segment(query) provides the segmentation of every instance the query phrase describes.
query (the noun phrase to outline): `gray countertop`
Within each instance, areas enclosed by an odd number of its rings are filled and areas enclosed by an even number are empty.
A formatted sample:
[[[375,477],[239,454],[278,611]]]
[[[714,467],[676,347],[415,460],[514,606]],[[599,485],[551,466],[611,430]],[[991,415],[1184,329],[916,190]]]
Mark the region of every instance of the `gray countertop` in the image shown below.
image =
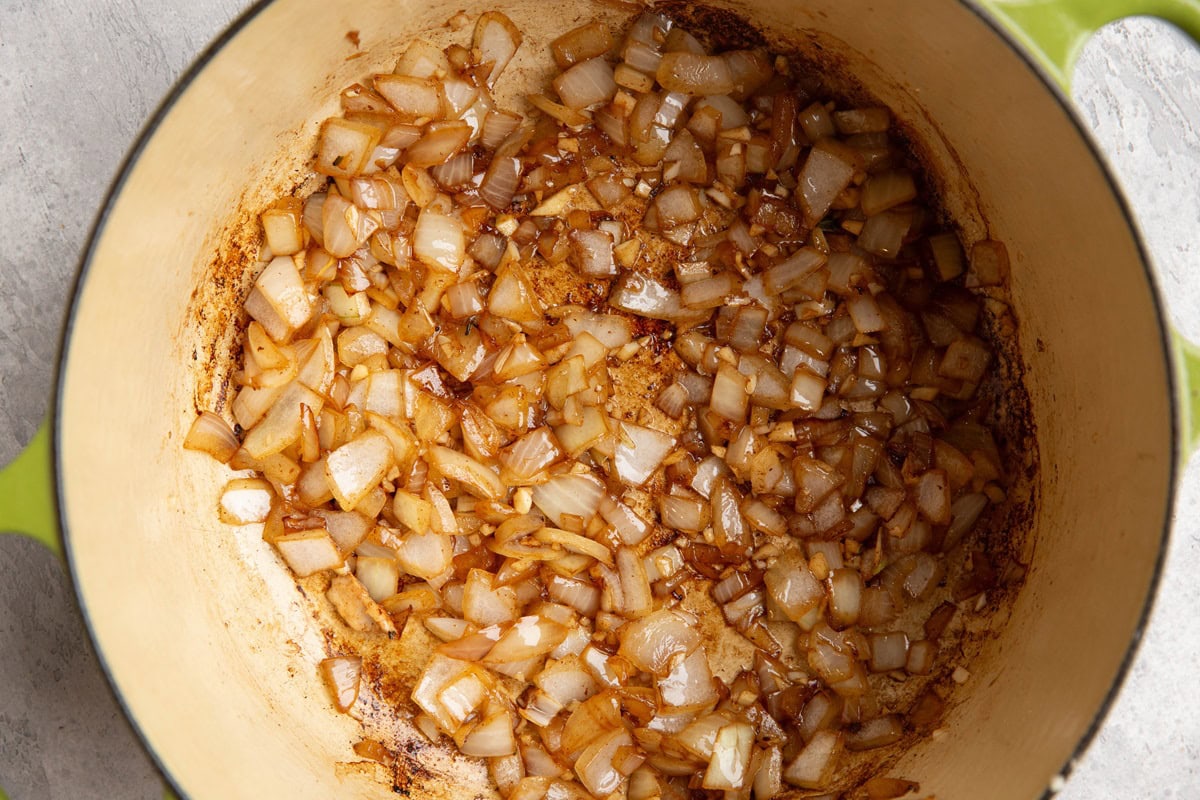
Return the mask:
[[[243,0],[0,0],[0,136],[4,157],[0,162],[0,367],[0,464],[8,462],[30,438],[47,409],[60,327],[84,238],[109,182],[137,132],[181,71],[247,3]],[[122,717],[91,654],[66,580],[55,558],[27,539],[0,535],[0,784],[13,800],[162,797],[162,782]],[[1138,18],[1107,27],[1088,44],[1075,75],[1074,97],[1085,121],[1107,151],[1142,223],[1174,321],[1194,342],[1200,340],[1200,158],[1200,56],[1175,29]],[[1200,583],[1200,460],[1195,459],[1183,476],[1167,569],[1148,632],[1118,701],[1060,797],[1066,800],[1200,797]]]

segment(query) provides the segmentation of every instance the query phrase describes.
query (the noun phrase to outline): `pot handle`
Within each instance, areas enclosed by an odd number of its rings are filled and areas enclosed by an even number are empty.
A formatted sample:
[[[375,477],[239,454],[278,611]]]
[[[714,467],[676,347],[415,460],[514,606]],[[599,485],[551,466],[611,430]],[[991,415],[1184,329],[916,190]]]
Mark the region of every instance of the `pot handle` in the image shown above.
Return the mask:
[[[58,554],[62,553],[57,517],[52,464],[50,427],[47,421],[42,423],[32,440],[18,457],[0,471],[0,533],[11,532],[24,534],[40,542]]]
[[[1064,91],[1068,93],[1070,80],[1076,61],[1088,38],[1106,24],[1129,16],[1153,16],[1175,25],[1200,43],[1200,0],[977,0],[978,5],[984,8],[1008,30],[1040,64]]]

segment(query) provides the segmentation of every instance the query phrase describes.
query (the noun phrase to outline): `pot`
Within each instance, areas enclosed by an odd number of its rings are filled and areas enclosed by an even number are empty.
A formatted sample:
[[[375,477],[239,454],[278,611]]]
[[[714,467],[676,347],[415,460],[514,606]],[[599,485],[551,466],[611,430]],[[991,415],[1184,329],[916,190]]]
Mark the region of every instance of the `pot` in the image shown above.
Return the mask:
[[[486,771],[429,749],[396,774],[350,755],[360,725],[330,708],[315,668],[326,642],[292,579],[254,529],[222,526],[213,510],[228,471],[180,445],[197,409],[223,406],[236,347],[240,301],[251,286],[258,209],[301,182],[318,124],[337,108],[338,90],[367,73],[386,70],[417,33],[437,40],[461,5],[363,0],[353,4],[279,0],[257,5],[214,45],[167,99],[122,170],[87,249],[64,342],[54,423],[4,475],[0,525],[61,538],[104,667],[141,735],[181,793],[195,797],[391,797],[397,780],[413,798],[487,796]],[[1028,527],[1012,533],[1029,568],[1022,589],[974,642],[969,678],[941,723],[944,734],[914,742],[889,769],[942,798],[1029,798],[1043,794],[1095,730],[1140,636],[1161,563],[1177,466],[1197,429],[1186,397],[1200,389],[1200,358],[1167,330],[1138,236],[1112,179],[1064,102],[1060,86],[1084,37],[1107,20],[1138,10],[1117,2],[967,3],[877,4],[842,0],[714,2],[751,20],[781,49],[799,48],[853,74],[905,123],[969,241],[987,236],[1006,242],[1012,259],[1010,298],[1016,325],[1012,363],[1022,367],[1029,428],[1037,432]],[[598,16],[618,20],[629,11],[602,4],[510,0],[501,6],[533,42]],[[1200,9],[1186,0],[1162,0],[1153,6],[1200,33]],[[514,72],[518,80],[539,81],[551,62],[527,46]]]

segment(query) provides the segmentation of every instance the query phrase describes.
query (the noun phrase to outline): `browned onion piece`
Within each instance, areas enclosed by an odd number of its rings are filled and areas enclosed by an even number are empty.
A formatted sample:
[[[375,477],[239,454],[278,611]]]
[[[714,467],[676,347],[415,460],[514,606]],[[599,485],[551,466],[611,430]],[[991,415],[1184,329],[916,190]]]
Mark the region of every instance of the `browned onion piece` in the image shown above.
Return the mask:
[[[206,453],[223,463],[229,462],[240,445],[233,431],[224,419],[210,412],[202,412],[193,422],[184,441],[184,448]]]
[[[683,92],[692,95],[725,95],[738,89],[728,62],[724,57],[682,52],[671,52],[664,55],[658,65],[656,75],[658,82],[669,91]]]
[[[666,675],[672,658],[680,654],[686,655],[700,645],[699,635],[694,627],[694,618],[682,612],[667,610],[662,610],[624,626],[620,632],[621,643],[620,654],[640,669],[656,675]]]

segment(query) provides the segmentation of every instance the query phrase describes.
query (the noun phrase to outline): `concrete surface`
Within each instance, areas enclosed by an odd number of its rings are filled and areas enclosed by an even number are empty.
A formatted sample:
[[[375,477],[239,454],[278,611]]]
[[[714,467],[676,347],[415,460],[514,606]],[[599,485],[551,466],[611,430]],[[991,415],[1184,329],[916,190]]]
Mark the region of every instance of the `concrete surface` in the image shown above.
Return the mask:
[[[81,246],[107,185],[140,127],[186,64],[247,4],[244,0],[0,0],[0,145],[0,230],[5,232],[0,250],[0,464],[8,462],[31,436],[47,409],[59,330]],[[112,699],[82,630],[68,585],[53,557],[21,538],[0,536],[0,784],[13,800],[162,797],[160,781]],[[1085,119],[1107,151],[1140,217],[1176,322],[1193,340],[1200,341],[1200,181],[1200,56],[1178,33],[1159,22],[1131,20],[1108,27],[1089,43],[1076,73],[1075,96]],[[1200,689],[1194,677],[1200,660],[1200,587],[1200,468],[1194,462],[1184,476],[1166,575],[1150,627],[1120,699],[1059,797],[1065,800],[1200,797]]]

